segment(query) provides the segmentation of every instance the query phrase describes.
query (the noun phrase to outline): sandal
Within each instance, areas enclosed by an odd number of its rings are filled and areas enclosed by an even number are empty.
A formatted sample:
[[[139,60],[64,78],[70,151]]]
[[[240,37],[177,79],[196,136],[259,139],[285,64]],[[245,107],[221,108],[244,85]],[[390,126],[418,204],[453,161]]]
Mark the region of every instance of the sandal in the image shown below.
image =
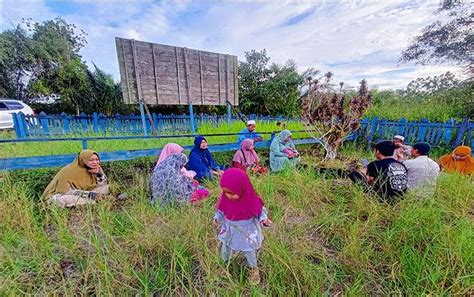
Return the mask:
[[[258,285],[260,283],[260,279],[259,268],[252,268],[250,274],[250,283],[253,285]]]

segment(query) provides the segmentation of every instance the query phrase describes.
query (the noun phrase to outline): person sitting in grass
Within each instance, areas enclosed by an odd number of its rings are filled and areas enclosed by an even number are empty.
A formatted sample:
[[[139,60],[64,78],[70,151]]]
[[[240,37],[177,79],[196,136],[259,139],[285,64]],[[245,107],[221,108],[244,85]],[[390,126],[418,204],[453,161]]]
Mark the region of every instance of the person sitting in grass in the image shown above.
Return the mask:
[[[441,157],[438,162],[442,170],[447,172],[454,173],[459,173],[465,175],[474,175],[474,159],[471,155],[471,148],[467,146],[459,146],[450,154],[448,154]]]
[[[251,139],[246,139],[241,142],[241,149],[237,150],[233,158],[233,167],[241,169],[245,171],[248,171],[256,173],[267,173],[267,168],[260,165],[260,159],[257,154],[254,148],[254,141]]]
[[[151,196],[151,202],[166,205],[173,205],[198,202],[206,198],[209,193],[206,189],[201,188],[193,182],[193,180],[188,177],[183,175],[181,171],[183,167],[187,164],[188,160],[187,156],[181,153],[177,154],[172,154],[159,164],[155,168],[152,174],[150,182]]]
[[[291,137],[292,135],[289,130],[282,130],[278,136],[274,138],[271,144],[270,149],[270,167],[273,172],[277,172],[282,170],[286,167],[293,167],[299,164],[301,160],[299,153],[296,149]]]
[[[156,163],[155,168],[161,163],[168,157],[173,154],[177,154],[184,153],[184,148],[179,145],[175,143],[167,143],[163,148]],[[185,167],[182,167],[181,172],[183,175],[188,177],[193,180],[196,175],[196,172],[188,170],[187,171]]]
[[[238,143],[240,143],[244,140],[247,139],[251,139],[255,142],[258,142],[263,140],[263,139],[260,134],[259,134],[255,131],[256,127],[256,121],[252,120],[248,120],[250,121],[247,121],[247,128],[244,129],[239,132],[238,139]]]
[[[230,168],[224,172],[220,181],[222,193],[217,204],[217,210],[213,219],[213,225],[216,226],[221,223],[218,239],[221,243],[221,256],[224,261],[228,262],[233,252],[239,252],[243,253],[251,270],[250,279],[251,283],[257,285],[260,281],[260,276],[257,261],[257,252],[261,247],[262,242],[264,238],[260,224],[268,228],[272,223],[267,216],[267,211],[264,206],[264,202],[256,193],[247,174],[242,170],[235,168]]]
[[[77,156],[74,161],[60,170],[46,188],[42,196],[48,203],[57,205],[60,207],[69,207],[87,204],[94,204],[101,195],[109,194],[109,187],[107,179],[100,165],[100,159],[98,154],[92,150],[82,150]]]
[[[202,136],[197,136],[194,141],[194,147],[191,151],[189,157],[189,162],[186,169],[196,172],[195,178],[199,181],[206,179],[211,179],[216,176],[220,176],[223,172],[224,166],[218,165],[215,161],[213,157],[208,149],[208,144],[206,139]]]
[[[412,146],[411,153],[412,159],[404,161],[403,163],[407,169],[408,179],[408,189],[415,192],[417,196],[428,197],[434,195],[436,187],[436,181],[440,171],[439,165],[434,161],[428,157],[431,148],[428,143],[420,142]]]
[[[405,138],[403,136],[399,135],[395,135],[393,138],[393,142],[395,145],[394,158],[399,161],[402,162],[408,159],[411,155],[411,146],[405,144],[404,142]]]
[[[394,143],[391,141],[381,141],[375,145],[375,151],[374,153],[377,160],[370,163],[359,172],[355,171],[348,175],[352,181],[367,185],[377,193],[381,198],[381,199],[390,203],[395,201],[397,197],[404,195],[408,186],[408,177],[406,167],[400,162],[393,158],[395,147]]]

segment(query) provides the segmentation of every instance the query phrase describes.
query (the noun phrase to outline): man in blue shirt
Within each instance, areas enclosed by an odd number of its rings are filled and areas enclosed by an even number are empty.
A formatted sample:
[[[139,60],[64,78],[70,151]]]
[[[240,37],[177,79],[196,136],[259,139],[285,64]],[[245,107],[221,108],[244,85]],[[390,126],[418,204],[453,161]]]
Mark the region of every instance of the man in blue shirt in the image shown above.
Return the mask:
[[[253,139],[255,143],[263,140],[260,134],[258,134],[255,130],[256,126],[256,122],[254,120],[250,120],[248,121],[247,122],[247,128],[244,129],[239,132],[238,139],[238,143],[241,143],[243,140],[248,139]]]

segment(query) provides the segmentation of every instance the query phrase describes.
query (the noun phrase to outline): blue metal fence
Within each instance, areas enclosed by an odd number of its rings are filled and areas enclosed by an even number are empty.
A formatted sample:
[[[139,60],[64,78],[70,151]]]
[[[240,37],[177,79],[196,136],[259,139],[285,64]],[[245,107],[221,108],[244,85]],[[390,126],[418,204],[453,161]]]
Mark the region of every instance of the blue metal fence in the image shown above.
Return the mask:
[[[52,114],[48,115],[43,112],[37,115],[25,115],[21,113],[13,114],[14,128],[18,139],[31,138],[57,137],[64,135],[82,135],[97,134],[118,135],[151,134],[152,130],[152,123],[148,118],[146,121],[146,130],[143,129],[143,123],[140,115],[123,115],[117,114],[113,116],[108,116],[98,113],[94,113],[91,115],[82,114],[78,116],[68,115],[64,113],[60,114]],[[191,116],[186,114],[170,115],[165,115],[152,113],[152,121],[156,132],[160,133],[181,131],[185,132],[189,132],[191,128]],[[205,123],[218,124],[226,122],[240,120],[234,116],[229,119],[227,115],[207,114],[196,114],[194,117],[194,124],[198,127]],[[287,120],[294,120],[281,117],[276,117],[249,115],[248,118],[264,121]]]

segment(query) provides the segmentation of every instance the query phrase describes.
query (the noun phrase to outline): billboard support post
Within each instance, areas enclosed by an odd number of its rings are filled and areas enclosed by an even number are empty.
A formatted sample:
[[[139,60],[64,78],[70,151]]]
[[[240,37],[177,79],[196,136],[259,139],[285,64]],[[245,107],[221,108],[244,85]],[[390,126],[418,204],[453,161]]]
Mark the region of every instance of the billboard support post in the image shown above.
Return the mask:
[[[227,104],[227,121],[230,122],[231,122],[232,118],[232,111],[231,107],[232,109],[231,103],[230,105],[228,101]]]
[[[146,121],[144,107],[144,103],[141,99],[139,102],[140,110],[141,119],[143,128],[143,132],[144,136],[148,136],[146,124]]]
[[[190,123],[191,133],[194,135],[196,131],[195,130],[195,122],[193,108],[192,102],[189,102],[189,109],[190,119]]]

